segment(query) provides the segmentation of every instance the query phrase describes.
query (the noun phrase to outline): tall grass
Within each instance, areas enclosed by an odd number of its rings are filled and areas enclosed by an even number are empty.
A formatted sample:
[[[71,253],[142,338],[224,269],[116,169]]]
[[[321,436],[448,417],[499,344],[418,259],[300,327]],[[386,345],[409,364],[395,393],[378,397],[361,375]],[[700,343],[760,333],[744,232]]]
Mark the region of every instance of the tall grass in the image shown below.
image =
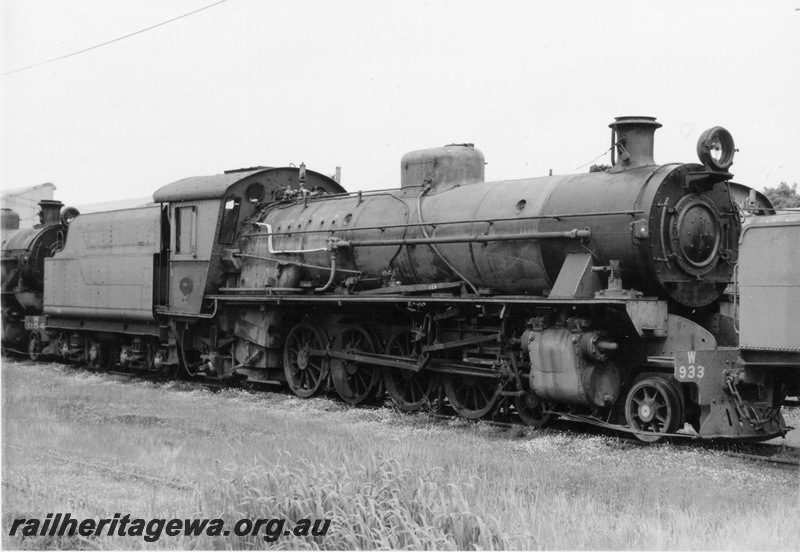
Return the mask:
[[[439,484],[427,476],[402,467],[394,460],[368,453],[353,465],[333,467],[313,464],[302,458],[269,466],[258,460],[244,466],[228,465],[198,491],[198,509],[209,517],[222,517],[230,525],[240,518],[285,519],[292,525],[302,518],[331,518],[330,527],[325,537],[292,537],[275,543],[279,548],[292,549],[321,548],[339,550],[368,549],[508,549],[513,542],[496,518],[472,507],[456,484]],[[199,547],[254,548],[272,546],[258,536],[209,541],[208,537],[198,540]]]
[[[71,512],[74,517],[111,517],[117,511],[144,518],[224,518],[230,525],[240,518],[333,519],[325,537],[284,537],[272,543],[256,537],[167,537],[150,544],[137,537],[55,541],[2,539],[5,548],[271,548],[376,549],[708,549],[800,550],[800,479],[795,469],[754,464],[700,449],[684,450],[670,446],[626,447],[609,438],[554,431],[515,430],[510,433],[487,425],[402,414],[391,409],[358,410],[326,398],[305,400],[274,393],[253,394],[235,390],[215,394],[175,384],[158,385],[22,363],[3,367],[3,527],[14,517],[42,517],[49,512]],[[793,425],[800,425],[800,408],[787,413]]]
[[[594,467],[579,470],[570,478],[559,477],[559,466],[552,470],[531,468],[526,480],[503,474],[469,477],[468,483],[445,475],[440,467],[429,472],[416,467],[404,467],[397,461],[367,451],[350,465],[328,466],[283,454],[277,463],[270,465],[261,458],[246,464],[221,466],[197,492],[198,510],[206,517],[222,517],[232,524],[238,518],[281,518],[293,523],[304,517],[333,519],[325,538],[286,538],[270,545],[259,538],[198,539],[194,544],[201,548],[368,549],[634,549],[771,550],[800,549],[800,502],[789,489],[789,499],[765,503],[760,496],[746,503],[720,503],[718,492],[698,491],[698,483],[643,478],[639,472],[619,481],[610,480]]]

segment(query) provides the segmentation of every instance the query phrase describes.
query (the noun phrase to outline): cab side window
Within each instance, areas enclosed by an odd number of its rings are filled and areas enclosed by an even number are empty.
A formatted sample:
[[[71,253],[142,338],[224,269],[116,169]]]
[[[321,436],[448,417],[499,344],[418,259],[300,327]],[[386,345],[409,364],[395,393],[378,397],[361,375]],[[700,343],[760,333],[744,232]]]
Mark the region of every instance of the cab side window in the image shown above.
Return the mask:
[[[219,235],[219,244],[230,244],[234,242],[241,203],[240,198],[234,197],[230,197],[225,199]]]
[[[196,220],[196,206],[188,206],[184,207],[175,207],[175,254],[182,255],[194,255],[196,252],[196,234],[195,230]]]

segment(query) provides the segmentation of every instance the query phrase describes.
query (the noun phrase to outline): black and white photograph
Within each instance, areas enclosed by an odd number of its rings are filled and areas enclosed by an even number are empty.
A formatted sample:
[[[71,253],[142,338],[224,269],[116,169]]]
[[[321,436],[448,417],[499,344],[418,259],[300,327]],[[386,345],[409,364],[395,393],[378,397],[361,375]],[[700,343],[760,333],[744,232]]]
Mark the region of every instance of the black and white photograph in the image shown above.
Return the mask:
[[[2,354],[0,361],[0,548],[7,550],[800,550],[800,1],[468,0],[4,0],[2,9],[0,167]]]

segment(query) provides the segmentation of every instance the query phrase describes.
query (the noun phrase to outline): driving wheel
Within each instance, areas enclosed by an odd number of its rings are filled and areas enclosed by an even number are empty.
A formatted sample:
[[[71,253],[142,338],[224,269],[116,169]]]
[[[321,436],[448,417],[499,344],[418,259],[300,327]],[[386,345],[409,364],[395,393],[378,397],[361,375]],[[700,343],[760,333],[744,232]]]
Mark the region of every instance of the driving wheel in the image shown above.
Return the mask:
[[[320,391],[329,373],[329,361],[324,355],[329,340],[324,330],[316,324],[309,322],[301,322],[293,327],[288,334],[284,351],[284,370],[288,385],[295,394],[303,398],[311,397]]]

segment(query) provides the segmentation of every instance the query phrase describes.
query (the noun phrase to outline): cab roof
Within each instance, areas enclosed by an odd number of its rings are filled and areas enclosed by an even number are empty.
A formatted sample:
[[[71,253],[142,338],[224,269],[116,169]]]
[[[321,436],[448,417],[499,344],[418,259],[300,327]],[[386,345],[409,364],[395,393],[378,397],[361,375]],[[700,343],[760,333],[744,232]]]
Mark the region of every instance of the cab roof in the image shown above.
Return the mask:
[[[207,176],[201,176],[185,178],[166,185],[155,191],[153,195],[154,202],[158,203],[190,200],[222,198],[229,187],[246,178],[263,171],[272,169],[260,167],[253,170],[239,171]]]

